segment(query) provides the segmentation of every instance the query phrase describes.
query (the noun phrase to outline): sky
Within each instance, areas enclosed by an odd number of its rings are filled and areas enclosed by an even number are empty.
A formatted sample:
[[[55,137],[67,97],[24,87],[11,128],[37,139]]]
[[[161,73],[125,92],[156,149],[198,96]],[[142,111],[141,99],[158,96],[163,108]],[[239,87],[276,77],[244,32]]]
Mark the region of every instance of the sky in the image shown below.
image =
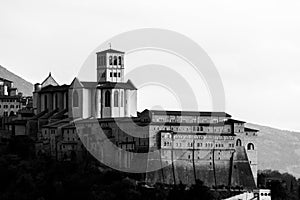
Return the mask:
[[[226,112],[230,113],[233,117],[245,121],[287,130],[300,131],[299,115],[300,83],[299,75],[300,69],[300,4],[299,0],[291,1],[257,0],[247,1],[235,0],[221,1],[217,0],[199,1],[153,0],[149,1],[131,0],[122,1],[100,0],[53,0],[49,1],[33,0],[1,0],[0,5],[0,64],[30,82],[34,83],[43,81],[51,70],[53,77],[61,84],[69,83],[77,76],[83,64],[89,55],[103,42],[114,36],[127,31],[142,28],[158,28],[171,30],[183,34],[201,46],[215,64],[223,83],[226,99]],[[177,104],[176,97],[171,91],[159,85],[149,85],[140,88],[138,96],[138,109],[154,108],[180,109]],[[185,73],[184,77],[195,92],[199,103],[199,110],[210,110],[209,94],[201,84],[193,84],[193,74]],[[151,59],[170,56],[163,53],[147,52],[143,56]],[[138,54],[128,56],[127,63],[136,63]],[[174,58],[169,58],[171,64],[177,63],[179,71],[186,65],[179,61],[175,63]],[[168,66],[167,57],[163,63]],[[112,43],[112,48],[119,45]]]

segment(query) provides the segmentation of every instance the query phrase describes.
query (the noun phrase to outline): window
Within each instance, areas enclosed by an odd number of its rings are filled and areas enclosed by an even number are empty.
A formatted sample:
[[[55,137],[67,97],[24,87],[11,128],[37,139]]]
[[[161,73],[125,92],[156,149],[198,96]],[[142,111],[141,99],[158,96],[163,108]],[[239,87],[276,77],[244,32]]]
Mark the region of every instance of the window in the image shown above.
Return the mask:
[[[237,139],[236,144],[236,146],[242,146],[242,143],[240,139]]]
[[[117,72],[114,72],[114,77],[117,77]]]
[[[120,56],[118,57],[119,61],[119,65],[122,65],[122,57]]]
[[[14,108],[14,105],[10,105],[10,108]]]
[[[114,65],[117,65],[117,56],[114,56]]]
[[[247,150],[254,150],[254,144],[252,143],[248,143],[247,148]]]
[[[54,99],[55,104],[55,108],[58,108],[58,98],[57,94],[55,94]]]
[[[109,56],[109,64],[112,65],[112,56]]]
[[[121,91],[121,107],[125,106],[124,105],[124,93],[125,92]]]
[[[47,107],[47,95],[45,95],[44,98],[44,108],[46,111]]]
[[[112,77],[112,72],[110,72],[110,77]]]
[[[120,71],[118,74],[118,77],[120,77]]]
[[[114,94],[114,107],[118,107],[119,106],[118,102],[119,98],[119,94],[118,91],[115,91]]]
[[[79,105],[79,99],[78,92],[75,90],[73,93],[73,107],[78,107]]]
[[[111,95],[110,91],[106,91],[105,94],[105,107],[110,107],[111,105]]]

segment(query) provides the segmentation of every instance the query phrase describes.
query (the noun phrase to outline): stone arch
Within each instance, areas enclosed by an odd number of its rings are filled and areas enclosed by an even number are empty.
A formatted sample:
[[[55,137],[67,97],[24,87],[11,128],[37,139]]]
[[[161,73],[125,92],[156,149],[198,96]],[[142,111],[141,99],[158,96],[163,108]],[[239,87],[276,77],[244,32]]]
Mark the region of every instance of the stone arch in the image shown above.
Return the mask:
[[[247,148],[247,150],[254,150],[254,144],[252,143],[248,143]]]
[[[237,139],[236,142],[236,146],[242,146],[242,141],[239,139]]]

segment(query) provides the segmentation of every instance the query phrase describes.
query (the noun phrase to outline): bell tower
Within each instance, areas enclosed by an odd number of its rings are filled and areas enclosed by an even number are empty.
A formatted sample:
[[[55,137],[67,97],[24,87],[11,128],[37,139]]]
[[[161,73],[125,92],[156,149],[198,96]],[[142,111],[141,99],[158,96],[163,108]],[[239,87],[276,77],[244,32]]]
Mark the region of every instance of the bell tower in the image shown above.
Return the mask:
[[[96,53],[97,57],[97,79],[98,83],[109,82],[124,82],[124,52],[119,51],[112,49],[109,49]]]
[[[124,52],[118,51],[110,48],[106,50],[102,51],[96,53],[97,63],[97,81],[98,83],[96,91],[96,113],[95,118],[106,118],[125,117],[129,117],[136,116],[137,112],[137,89],[130,80],[124,81]]]

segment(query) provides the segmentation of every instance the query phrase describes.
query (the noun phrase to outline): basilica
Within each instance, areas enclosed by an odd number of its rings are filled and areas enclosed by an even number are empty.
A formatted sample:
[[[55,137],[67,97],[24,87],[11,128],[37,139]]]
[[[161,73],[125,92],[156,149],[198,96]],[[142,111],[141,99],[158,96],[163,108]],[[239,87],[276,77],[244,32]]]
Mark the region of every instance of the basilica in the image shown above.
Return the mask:
[[[137,112],[137,89],[131,80],[124,80],[124,65],[125,53],[114,49],[109,49],[95,53],[95,57],[97,65],[97,81],[82,81],[75,77],[71,84],[59,85],[51,74],[41,83],[34,84],[33,105],[35,115],[27,120],[25,133],[34,139],[37,156],[46,155],[58,160],[80,160],[89,153],[108,166],[126,171],[137,166],[144,168],[146,183],[157,183],[176,184],[180,182],[190,184],[199,179],[203,181],[205,185],[212,187],[229,187],[240,186],[251,189],[256,188],[257,170],[257,148],[256,141],[258,130],[247,128],[244,121],[234,119],[226,112],[180,111],[148,110]],[[149,159],[145,163],[138,164],[135,154],[151,152],[159,152],[159,156]],[[106,143],[112,144],[115,148],[123,151],[116,151],[106,148]],[[153,165],[162,165],[154,170]]]

